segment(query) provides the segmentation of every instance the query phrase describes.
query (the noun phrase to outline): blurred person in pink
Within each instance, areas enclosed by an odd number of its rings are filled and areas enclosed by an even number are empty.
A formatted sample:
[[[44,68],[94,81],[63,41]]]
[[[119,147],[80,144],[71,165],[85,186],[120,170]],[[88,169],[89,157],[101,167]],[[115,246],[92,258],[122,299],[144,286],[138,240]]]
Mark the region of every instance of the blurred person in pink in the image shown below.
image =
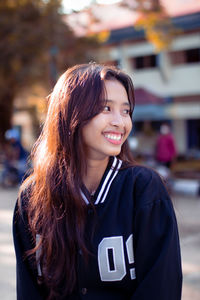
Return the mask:
[[[170,168],[172,163],[176,156],[176,148],[174,138],[171,132],[170,133],[170,128],[168,124],[167,123],[163,123],[160,128],[160,134],[158,137],[156,145],[156,158],[158,162],[167,167]]]

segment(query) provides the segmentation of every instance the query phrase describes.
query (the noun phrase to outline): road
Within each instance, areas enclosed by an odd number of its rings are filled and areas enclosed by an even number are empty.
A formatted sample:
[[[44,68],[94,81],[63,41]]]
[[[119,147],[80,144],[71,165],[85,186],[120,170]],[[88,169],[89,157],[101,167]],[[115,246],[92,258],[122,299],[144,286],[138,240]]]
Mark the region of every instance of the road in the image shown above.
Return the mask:
[[[173,200],[176,212],[179,227],[181,247],[184,280],[182,300],[200,300],[200,217],[199,219],[200,211],[200,198],[180,196],[173,196]],[[0,189],[0,299],[7,300],[16,300],[15,285],[15,258],[12,239],[11,227],[13,210],[17,194],[17,189],[12,189],[6,190]]]

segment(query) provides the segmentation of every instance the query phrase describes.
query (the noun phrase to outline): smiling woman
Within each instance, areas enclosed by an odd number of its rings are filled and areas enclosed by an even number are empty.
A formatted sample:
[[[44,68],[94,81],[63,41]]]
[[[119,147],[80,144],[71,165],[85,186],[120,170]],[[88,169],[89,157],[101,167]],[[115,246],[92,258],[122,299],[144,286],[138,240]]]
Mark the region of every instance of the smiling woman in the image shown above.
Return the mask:
[[[74,66],[66,71],[59,79],[49,99],[49,107],[43,130],[32,152],[33,166],[32,173],[22,185],[14,214],[13,230],[17,263],[17,292],[19,300],[62,299],[77,300],[83,298],[87,300],[144,300],[148,299],[161,300],[181,300],[182,277],[179,242],[176,219],[171,201],[160,177],[152,170],[135,164],[129,151],[127,139],[132,127],[132,114],[134,106],[134,88],[130,77],[117,68],[93,63]]]
[[[106,80],[104,84],[107,98],[105,101],[105,105],[102,112],[93,118],[88,124],[84,126],[82,131],[84,143],[86,147],[88,159],[99,159],[103,160],[106,159],[106,163],[109,156],[115,155],[119,155],[121,151],[121,147],[126,140],[131,130],[132,126],[132,121],[130,115],[130,105],[125,87],[117,80],[113,79],[111,80]]]

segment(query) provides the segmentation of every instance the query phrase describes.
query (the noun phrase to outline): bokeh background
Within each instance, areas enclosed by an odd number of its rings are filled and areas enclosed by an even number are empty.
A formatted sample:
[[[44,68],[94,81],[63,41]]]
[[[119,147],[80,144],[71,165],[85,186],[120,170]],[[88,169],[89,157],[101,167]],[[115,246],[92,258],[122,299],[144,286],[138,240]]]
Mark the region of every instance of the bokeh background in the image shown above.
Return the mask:
[[[200,210],[200,0],[194,0],[109,0],[62,1],[58,0],[5,0],[0,2],[0,299],[16,300],[15,289],[15,261],[11,230],[12,213],[17,196],[19,184],[32,163],[28,159],[31,149],[41,130],[47,112],[48,97],[59,75],[69,67],[75,64],[93,61],[117,66],[128,73],[134,81],[136,105],[133,117],[133,128],[129,140],[130,146],[136,161],[153,167],[165,178],[176,210],[180,234],[184,277],[183,300],[200,299],[200,224],[199,216]],[[163,152],[168,151],[169,155],[167,160],[158,154],[159,149]]]

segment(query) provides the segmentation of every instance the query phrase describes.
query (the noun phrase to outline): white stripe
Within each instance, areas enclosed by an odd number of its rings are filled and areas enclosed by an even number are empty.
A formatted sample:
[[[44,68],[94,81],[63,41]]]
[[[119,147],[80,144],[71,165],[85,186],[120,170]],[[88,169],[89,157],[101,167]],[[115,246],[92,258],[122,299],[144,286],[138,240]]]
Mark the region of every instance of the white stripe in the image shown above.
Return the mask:
[[[85,195],[81,190],[80,193],[81,191],[81,195],[83,199],[86,203],[87,204],[89,204],[89,202]]]
[[[98,204],[104,191],[106,185],[113,172],[113,170],[117,162],[117,158],[115,156],[113,162],[112,166],[105,179],[101,189],[99,193],[96,202],[95,200],[95,204]]]
[[[116,171],[115,172],[115,173],[108,186],[104,195],[103,199],[101,201],[102,204],[104,202],[107,195],[109,191],[109,189],[111,185],[111,184],[118,173],[119,170],[121,166],[122,162],[123,161],[119,160],[119,164]]]
[[[39,248],[40,249],[36,250],[36,256],[37,266],[38,276],[42,276],[41,266],[40,265],[39,258],[41,253],[41,249]],[[36,234],[36,245],[38,245],[41,237],[40,234]]]

